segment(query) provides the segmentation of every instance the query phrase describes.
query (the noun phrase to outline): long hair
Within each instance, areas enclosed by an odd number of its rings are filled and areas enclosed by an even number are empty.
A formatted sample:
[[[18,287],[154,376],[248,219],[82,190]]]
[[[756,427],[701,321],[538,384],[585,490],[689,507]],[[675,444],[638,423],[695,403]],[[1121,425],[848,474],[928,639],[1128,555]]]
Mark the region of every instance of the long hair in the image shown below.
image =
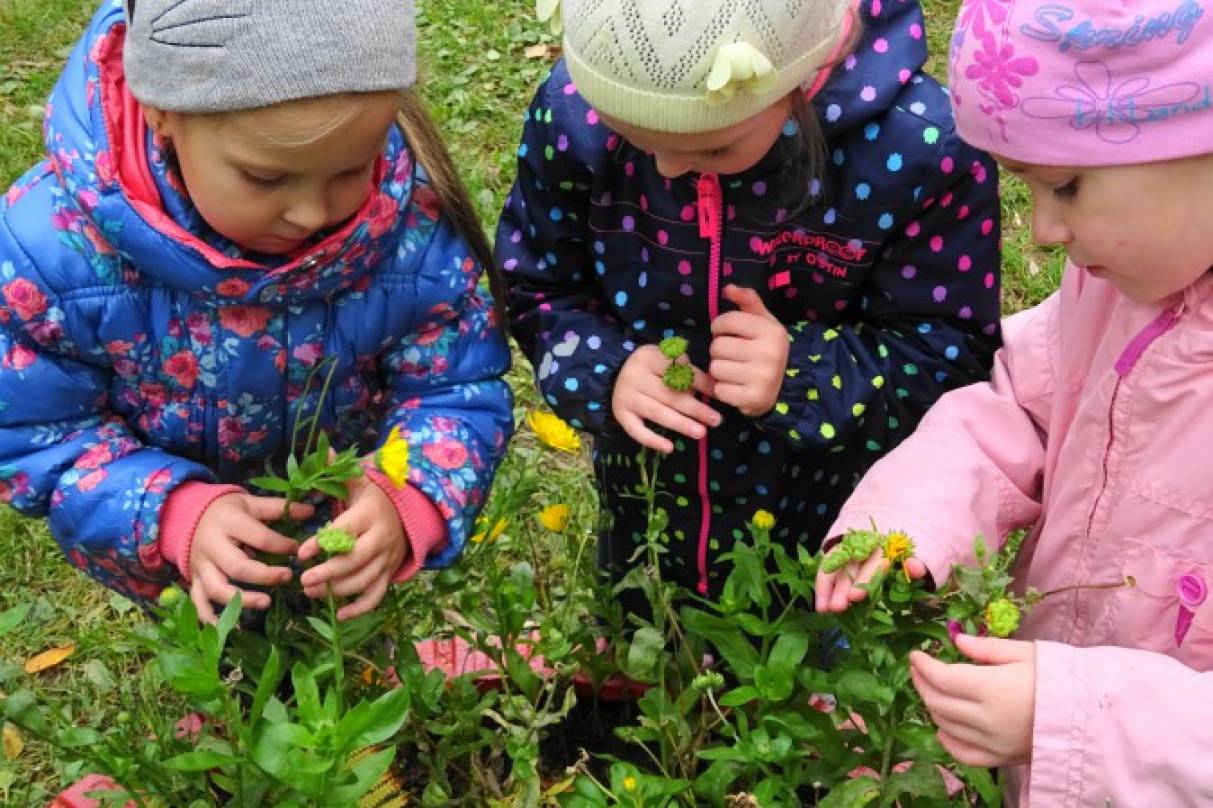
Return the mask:
[[[431,186],[438,197],[442,210],[468,245],[473,255],[484,267],[493,299],[497,322],[504,328],[505,287],[488,241],[470,197],[458,173],[440,132],[418,95],[412,90],[403,91],[401,106],[397,119],[413,155],[428,174]]]

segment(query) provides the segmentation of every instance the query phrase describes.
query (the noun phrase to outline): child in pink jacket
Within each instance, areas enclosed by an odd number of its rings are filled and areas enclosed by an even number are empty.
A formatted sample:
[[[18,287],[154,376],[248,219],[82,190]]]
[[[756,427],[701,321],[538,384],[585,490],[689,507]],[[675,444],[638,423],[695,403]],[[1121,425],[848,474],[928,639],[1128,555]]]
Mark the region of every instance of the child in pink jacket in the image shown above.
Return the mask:
[[[873,468],[844,507],[829,536],[870,525],[910,532],[918,545],[911,572],[943,584],[955,564],[971,563],[974,536],[1000,543],[1011,530],[1031,527],[1017,563],[1017,585],[1044,591],[1086,585],[1048,598],[1027,614],[1015,640],[958,637],[957,647],[976,664],[946,664],[916,651],[911,660],[913,680],[938,726],[940,742],[963,763],[1003,767],[1010,804],[1036,807],[1213,805],[1213,556],[1213,207],[1213,19],[1196,0],[1134,2],[965,0],[952,43],[952,88],[959,134],[1026,181],[1034,198],[1033,234],[1040,243],[1062,243],[1070,257],[1060,290],[1042,304],[1008,319],[991,380],[949,393],[929,412],[915,434]],[[869,579],[881,559],[873,558],[817,580],[817,608],[837,612],[865,595],[856,585]]]

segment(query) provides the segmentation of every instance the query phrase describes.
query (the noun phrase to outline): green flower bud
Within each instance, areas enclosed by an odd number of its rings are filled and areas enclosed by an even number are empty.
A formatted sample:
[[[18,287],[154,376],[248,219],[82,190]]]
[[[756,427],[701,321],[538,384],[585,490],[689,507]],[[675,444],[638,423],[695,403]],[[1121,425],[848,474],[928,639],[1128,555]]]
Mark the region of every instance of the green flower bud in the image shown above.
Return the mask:
[[[671,389],[676,391],[683,392],[689,390],[693,385],[694,377],[694,373],[693,369],[690,365],[681,363],[673,363],[664,373],[663,378],[665,385]]]
[[[175,586],[170,586],[163,589],[159,595],[158,602],[161,607],[169,608],[181,600],[184,595],[181,589]]]
[[[347,554],[355,548],[356,538],[346,530],[327,525],[316,534],[319,546],[324,552],[330,555]]]
[[[659,342],[659,348],[666,357],[672,360],[677,359],[686,353],[688,345],[687,339],[680,337],[668,337]]]
[[[992,601],[987,607],[985,617],[988,630],[993,636],[1006,638],[1018,629],[1020,618],[1020,610],[1013,602],[1005,598]]]
[[[716,671],[707,671],[695,677],[692,681],[692,687],[701,690],[716,690],[721,688],[725,683],[723,675]]]
[[[828,552],[825,556],[820,569],[827,574],[831,574],[837,572],[846,566],[851,560],[849,552],[840,544]]]

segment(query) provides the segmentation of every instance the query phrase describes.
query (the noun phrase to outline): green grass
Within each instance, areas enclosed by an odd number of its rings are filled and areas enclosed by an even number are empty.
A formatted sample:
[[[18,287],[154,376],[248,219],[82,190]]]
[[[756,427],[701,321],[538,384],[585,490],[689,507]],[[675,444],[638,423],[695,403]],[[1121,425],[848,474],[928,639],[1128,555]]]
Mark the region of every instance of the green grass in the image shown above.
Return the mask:
[[[22,519],[0,508],[0,615],[13,607],[30,608],[23,620],[0,638],[0,692],[33,686],[43,698],[94,724],[111,721],[117,713],[120,695],[134,687],[141,660],[119,638],[123,629],[141,620],[129,603],[90,582],[67,565],[40,521]],[[523,50],[534,44],[555,44],[550,32],[533,18],[533,3],[522,0],[421,0],[419,37],[423,58],[423,89],[487,227],[491,227],[510,184],[523,112],[536,84],[549,65],[548,58],[527,58]],[[92,0],[0,0],[0,189],[19,175],[41,155],[40,108],[73,41],[94,7]],[[1037,302],[1056,287],[1061,264],[1059,255],[1031,247],[1029,200],[1021,183],[1004,183],[1005,311],[1014,311]],[[0,760],[0,805],[40,806],[75,772],[59,773],[47,750],[31,742],[17,761]],[[558,461],[544,479],[535,503],[572,502],[575,524],[593,530],[595,498],[585,457]],[[940,76],[956,0],[925,0],[933,71]],[[34,653],[64,643],[77,643],[78,651],[58,669],[31,677],[23,672],[21,663]],[[537,403],[526,361],[519,360],[510,378],[518,394],[519,412]],[[503,550],[527,546],[522,539],[535,531],[533,525],[514,523],[501,543]],[[521,434],[513,452],[533,448],[533,436]]]

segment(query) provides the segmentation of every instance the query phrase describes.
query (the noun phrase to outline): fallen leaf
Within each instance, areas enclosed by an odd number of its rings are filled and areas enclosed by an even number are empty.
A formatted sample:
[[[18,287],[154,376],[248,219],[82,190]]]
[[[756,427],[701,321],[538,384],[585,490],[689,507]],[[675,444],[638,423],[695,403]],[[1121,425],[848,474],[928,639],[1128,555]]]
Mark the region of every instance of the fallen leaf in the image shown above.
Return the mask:
[[[1030,258],[1028,264],[1028,274],[1031,276],[1035,276],[1040,274],[1041,268],[1038,262],[1034,258]]]
[[[53,648],[43,652],[27,660],[24,666],[25,672],[31,674],[37,673],[57,666],[73,654],[76,649],[75,643],[64,646]]]
[[[3,753],[6,760],[16,760],[21,754],[24,748],[24,740],[18,728],[10,723],[5,723],[3,727],[2,739],[3,743]]]
[[[558,57],[562,51],[560,47],[556,46],[540,44],[529,46],[524,49],[524,55],[526,59],[551,58]]]

